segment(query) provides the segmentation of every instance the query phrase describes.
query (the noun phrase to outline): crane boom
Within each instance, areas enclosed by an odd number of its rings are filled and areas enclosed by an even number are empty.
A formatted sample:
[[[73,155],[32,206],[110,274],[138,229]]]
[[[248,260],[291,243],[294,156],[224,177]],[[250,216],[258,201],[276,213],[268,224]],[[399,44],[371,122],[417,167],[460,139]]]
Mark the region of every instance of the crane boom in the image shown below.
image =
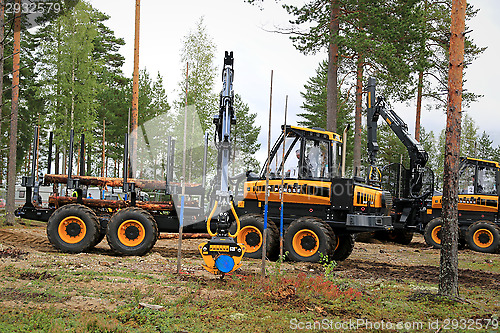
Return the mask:
[[[215,181],[215,197],[214,206],[207,220],[207,231],[213,237],[207,242],[199,245],[199,250],[205,262],[204,269],[215,274],[225,274],[233,271],[241,266],[240,260],[245,252],[245,247],[241,244],[237,244],[234,239],[238,234],[240,229],[239,224],[239,220],[232,202],[232,193],[229,189],[229,167],[231,152],[231,125],[236,123],[233,106],[234,100],[233,82],[234,74],[233,65],[234,61],[232,52],[225,51],[224,66],[222,76],[223,86],[220,96],[220,102],[219,113],[215,115],[213,121],[216,128],[216,146],[218,150],[217,167],[217,173]],[[231,213],[237,224],[237,229],[235,235],[228,232],[231,225]],[[216,218],[216,233],[212,232],[210,226],[213,218]]]
[[[420,143],[408,132],[408,128],[406,124],[393,110],[386,108],[385,98],[381,97],[376,98],[375,92],[376,82],[375,78],[368,78],[367,115],[368,140],[369,162],[371,166],[375,166],[377,155],[379,148],[377,141],[377,123],[380,116],[384,119],[394,133],[405,146],[409,154],[411,175],[410,184],[410,197],[418,196],[422,185],[422,172],[428,160],[428,154]]]

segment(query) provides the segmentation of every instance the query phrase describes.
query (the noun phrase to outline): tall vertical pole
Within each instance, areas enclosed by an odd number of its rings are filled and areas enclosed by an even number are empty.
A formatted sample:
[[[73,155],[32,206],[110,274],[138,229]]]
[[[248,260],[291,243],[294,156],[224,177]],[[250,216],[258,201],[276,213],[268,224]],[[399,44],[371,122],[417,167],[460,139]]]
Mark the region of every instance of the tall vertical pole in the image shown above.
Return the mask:
[[[0,92],[3,92],[4,62],[4,37],[5,29],[4,27],[5,23],[5,19],[4,15],[5,11],[5,0],[0,0]],[[3,104],[3,93],[0,93],[0,110],[2,109],[1,107]],[[1,129],[2,129],[2,112],[0,112],[0,133],[3,133]],[[3,180],[3,175],[0,174],[0,185]],[[2,167],[4,167],[3,164],[2,162]]]
[[[181,206],[179,220],[179,229],[178,244],[177,267],[177,273],[180,274],[181,269],[182,247],[182,238],[184,218],[185,191],[186,162],[187,132],[187,123],[188,119],[187,115],[188,91],[189,65],[187,62],[186,67],[186,75],[185,98],[185,107],[184,122],[183,145],[183,152],[182,173],[181,186],[182,190],[181,195]]]
[[[134,56],[133,86],[132,106],[131,123],[130,150],[131,148],[131,168],[133,175],[136,171],[137,159],[137,138],[138,116],[138,109],[139,87],[139,53],[140,21],[140,0],[136,0],[135,23],[135,33]]]
[[[10,140],[9,145],[8,174],[8,183],[6,215],[6,221],[7,225],[14,225],[15,195],[16,171],[16,161],[18,117],[19,99],[20,58],[20,43],[21,21],[21,0],[16,0],[15,4],[18,9],[15,13],[14,26],[13,60],[11,112]]]
[[[83,134],[81,134],[80,147],[80,158],[79,163],[80,161],[79,174],[80,176],[84,176],[85,174],[85,135]]]
[[[51,172],[52,156],[53,138],[53,133],[52,130],[49,134],[49,146],[48,153],[47,170],[47,174],[50,174]]]
[[[101,177],[104,177],[105,175],[106,160],[105,155],[105,120],[103,120],[103,128],[102,145],[102,162]]]
[[[271,140],[271,121],[272,99],[272,91],[273,75],[273,71],[271,71],[270,96],[269,118],[268,139],[268,155],[266,167],[266,182],[265,195],[264,218],[263,238],[262,251],[262,257],[261,272],[262,278],[265,278],[266,272],[265,267],[267,251],[267,235],[268,213],[268,208],[269,186],[270,160]]]
[[[38,173],[39,167],[39,160],[40,134],[40,125],[37,126],[36,137],[36,149],[34,152],[34,156],[36,163],[36,169],[34,181],[36,181],[38,184],[39,179],[39,175],[38,177],[39,171]]]
[[[441,235],[442,239],[441,246],[439,282],[439,294],[455,298],[459,296],[458,283],[458,236],[459,232],[458,223],[458,180],[460,145],[461,127],[461,111],[463,80],[465,25],[466,0],[452,0],[450,45],[449,58],[448,101],[444,168],[442,210],[442,216],[443,222]]]
[[[419,71],[418,81],[417,94],[417,104],[416,111],[415,132],[415,139],[420,142],[420,138],[421,118],[421,108],[422,104],[423,86],[423,71]]]
[[[285,157],[286,134],[287,117],[287,113],[288,95],[286,95],[285,106],[284,120],[283,131],[283,143],[281,169],[281,175],[282,173],[281,182],[281,186],[280,195],[281,199],[280,214],[280,260],[283,260],[283,240],[284,218],[284,187],[285,167],[284,163]]]

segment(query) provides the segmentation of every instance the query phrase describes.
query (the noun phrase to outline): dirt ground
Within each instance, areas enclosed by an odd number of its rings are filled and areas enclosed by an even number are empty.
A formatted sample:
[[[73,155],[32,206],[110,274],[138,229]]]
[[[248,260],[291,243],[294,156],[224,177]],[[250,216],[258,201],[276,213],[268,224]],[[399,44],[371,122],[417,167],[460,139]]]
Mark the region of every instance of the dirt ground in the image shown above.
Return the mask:
[[[423,282],[437,285],[439,273],[439,250],[430,248],[424,241],[422,236],[415,235],[413,242],[407,246],[390,243],[384,243],[374,240],[369,243],[357,242],[351,256],[346,260],[337,264],[334,273],[338,278],[355,279],[388,280],[399,282],[407,281]],[[0,228],[0,258],[10,251],[19,251],[26,254],[23,261],[28,267],[42,255],[57,260],[60,254],[47,240],[44,223],[34,222],[29,225],[20,225],[8,228]],[[480,286],[487,289],[500,290],[500,255],[479,253],[466,249],[459,252],[459,281],[462,286],[469,287]],[[141,271],[141,267],[151,269],[152,262],[162,261],[162,270],[174,270],[176,266],[177,249],[178,239],[173,239],[159,239],[151,253],[144,257],[138,257],[131,269]],[[80,257],[83,265],[96,265],[96,271],[104,271],[116,263],[117,254],[113,253],[104,239],[91,253],[68,255],[71,260],[71,265],[77,266]],[[182,266],[184,271],[197,275],[212,276],[201,268],[202,260],[197,248],[204,239],[184,239],[182,247]],[[285,270],[312,272],[322,272],[323,268],[320,264],[300,263],[292,263],[286,262],[279,267]],[[245,258],[240,273],[256,273],[260,271],[260,260]]]

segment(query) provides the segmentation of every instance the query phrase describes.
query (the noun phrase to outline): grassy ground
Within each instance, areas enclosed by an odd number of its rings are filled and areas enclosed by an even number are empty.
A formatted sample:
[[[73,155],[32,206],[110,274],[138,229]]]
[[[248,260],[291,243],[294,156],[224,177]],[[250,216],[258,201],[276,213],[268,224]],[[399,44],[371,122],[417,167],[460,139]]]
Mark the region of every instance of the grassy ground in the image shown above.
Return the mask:
[[[12,241],[12,237],[0,238],[0,332],[246,332],[280,332],[321,330],[334,331],[497,332],[500,311],[500,284],[498,284],[500,255],[477,255],[470,251],[461,252],[461,266],[464,274],[470,273],[477,276],[477,285],[466,279],[461,287],[462,302],[451,301],[437,296],[437,283],[415,268],[436,266],[436,252],[422,247],[401,247],[393,245],[359,243],[352,257],[335,267],[329,264],[279,263],[268,263],[266,279],[262,279],[259,274],[260,260],[245,259],[243,270],[221,280],[203,272],[199,256],[188,254],[183,260],[183,275],[175,274],[176,259],[163,250],[167,243],[160,244],[157,250],[143,257],[118,257],[105,248],[106,244],[91,253],[63,254],[52,249],[44,243]],[[28,229],[31,236],[43,232],[43,228],[35,226],[0,229],[6,233],[20,234]],[[418,256],[422,262],[433,262],[428,266],[417,266]],[[396,254],[407,261],[389,259]],[[161,309],[150,309],[148,305],[160,305]]]

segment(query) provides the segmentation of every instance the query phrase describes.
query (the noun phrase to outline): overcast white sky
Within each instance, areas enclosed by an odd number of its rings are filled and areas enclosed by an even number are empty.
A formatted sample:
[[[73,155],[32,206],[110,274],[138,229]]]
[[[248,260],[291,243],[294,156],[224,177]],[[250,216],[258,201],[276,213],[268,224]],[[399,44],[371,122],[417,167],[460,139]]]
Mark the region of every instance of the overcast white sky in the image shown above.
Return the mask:
[[[272,0],[265,1],[263,10],[239,0],[193,0],[175,1],[141,0],[140,68],[146,68],[154,75],[159,71],[164,78],[170,103],[178,96],[177,83],[181,80],[185,65],[180,62],[180,52],[183,38],[190,30],[194,30],[198,20],[204,15],[207,32],[212,36],[217,48],[216,65],[221,68],[225,49],[234,51],[235,65],[234,89],[250,107],[251,112],[258,112],[258,123],[262,128],[259,140],[263,145],[257,157],[262,162],[267,150],[267,133],[269,104],[270,74],[274,70],[272,140],[278,135],[279,126],[283,121],[285,96],[289,95],[288,110],[290,123],[295,125],[302,101],[300,94],[306,81],[314,74],[319,62],[326,58],[326,51],[320,54],[304,56],[296,50],[287,36],[263,31],[274,27],[287,25],[289,17],[283,9]],[[467,110],[481,129],[487,131],[494,140],[495,145],[500,144],[500,132],[498,128],[498,107],[494,99],[498,94],[500,71],[497,63],[500,52],[499,40],[500,32],[500,2],[491,0],[471,0],[472,4],[481,11],[470,23],[472,30],[471,34],[477,45],[489,47],[468,69],[466,89],[485,96]],[[133,57],[135,0],[89,0],[93,6],[111,17],[107,24],[114,30],[117,36],[125,39],[126,45],[120,50],[126,59],[124,74],[131,76],[133,68]],[[428,130],[440,131],[445,125],[445,116],[442,112],[425,110],[422,115],[422,125]],[[409,107],[399,106],[395,109],[414,132],[415,110],[414,103]]]

